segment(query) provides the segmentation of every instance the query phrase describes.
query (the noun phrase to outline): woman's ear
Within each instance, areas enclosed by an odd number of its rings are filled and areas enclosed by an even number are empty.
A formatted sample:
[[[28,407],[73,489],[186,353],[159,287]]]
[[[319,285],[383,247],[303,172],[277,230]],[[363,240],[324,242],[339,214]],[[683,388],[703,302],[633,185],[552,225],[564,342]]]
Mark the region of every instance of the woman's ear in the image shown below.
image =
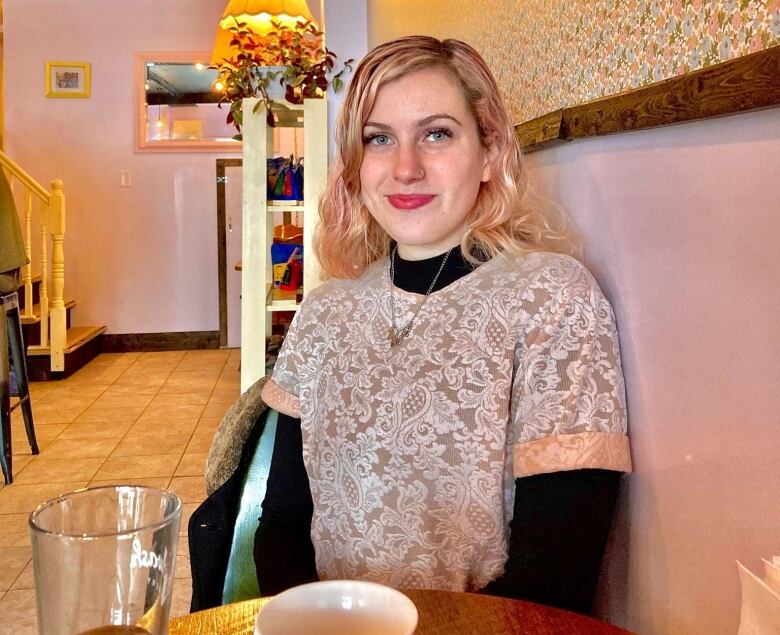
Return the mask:
[[[496,163],[499,153],[497,145],[494,141],[491,141],[485,149],[485,154],[482,174],[481,177],[481,182],[485,183],[492,179]]]

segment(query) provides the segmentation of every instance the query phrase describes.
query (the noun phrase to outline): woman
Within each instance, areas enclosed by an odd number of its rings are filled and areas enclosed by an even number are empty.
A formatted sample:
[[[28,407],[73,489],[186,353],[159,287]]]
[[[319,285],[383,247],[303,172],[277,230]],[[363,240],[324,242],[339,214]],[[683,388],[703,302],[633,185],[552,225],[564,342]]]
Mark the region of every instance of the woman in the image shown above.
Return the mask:
[[[361,578],[399,587],[476,590],[530,599],[585,612],[590,609],[621,471],[630,471],[623,381],[612,310],[590,274],[567,254],[567,233],[524,203],[527,185],[519,148],[492,75],[476,51],[462,42],[414,35],[378,46],[357,67],[337,124],[338,155],[320,209],[316,248],[326,282],[308,293],[287,336],[262,398],[281,415],[254,554],[263,595],[318,578]]]

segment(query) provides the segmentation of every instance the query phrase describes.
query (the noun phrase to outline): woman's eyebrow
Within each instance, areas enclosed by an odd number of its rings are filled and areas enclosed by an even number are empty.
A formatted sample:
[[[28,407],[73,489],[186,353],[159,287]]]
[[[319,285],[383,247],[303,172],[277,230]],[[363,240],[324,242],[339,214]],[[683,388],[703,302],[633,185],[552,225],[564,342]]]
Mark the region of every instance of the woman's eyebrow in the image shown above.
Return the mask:
[[[446,114],[442,113],[428,116],[418,122],[418,126],[424,126],[436,120],[441,119],[448,119],[454,122],[458,125],[462,125],[458,119],[453,116]]]
[[[441,113],[439,114],[434,114],[426,117],[418,121],[416,125],[420,127],[427,125],[434,121],[441,119],[448,119],[454,122],[458,125],[462,125],[460,121],[451,115]],[[368,121],[364,123],[364,128],[370,127],[379,129],[380,130],[392,130],[391,126],[387,124],[376,122]]]

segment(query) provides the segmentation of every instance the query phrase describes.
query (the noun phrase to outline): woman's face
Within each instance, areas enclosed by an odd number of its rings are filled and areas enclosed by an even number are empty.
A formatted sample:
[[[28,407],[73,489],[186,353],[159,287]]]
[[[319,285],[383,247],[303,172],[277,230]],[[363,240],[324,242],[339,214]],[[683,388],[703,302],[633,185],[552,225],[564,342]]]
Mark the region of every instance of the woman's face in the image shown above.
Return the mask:
[[[458,81],[448,69],[431,68],[403,76],[381,87],[363,130],[364,155],[360,171],[362,201],[376,221],[398,244],[399,254],[406,259],[417,260],[435,256],[459,244],[466,229],[466,217],[474,206],[481,184],[491,179],[488,152],[480,142],[477,123],[470,111]]]

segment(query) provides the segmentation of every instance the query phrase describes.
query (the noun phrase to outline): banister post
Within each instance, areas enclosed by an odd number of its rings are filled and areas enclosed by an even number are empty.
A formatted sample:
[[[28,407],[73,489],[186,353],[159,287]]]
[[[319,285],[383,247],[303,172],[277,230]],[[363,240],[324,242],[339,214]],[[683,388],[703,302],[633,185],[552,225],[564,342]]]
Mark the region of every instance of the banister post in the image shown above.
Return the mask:
[[[65,268],[63,243],[65,231],[65,197],[63,191],[63,181],[56,179],[50,183],[52,188],[49,210],[49,223],[52,240],[51,266],[52,274],[52,293],[50,315],[50,362],[52,371],[64,371],[64,354],[67,337],[66,313],[64,299],[64,274]]]
[[[40,250],[40,262],[41,280],[39,286],[40,318],[40,345],[45,348],[49,343],[49,310],[48,287],[48,226],[49,210],[47,205],[39,204],[41,241]]]
[[[32,193],[28,188],[25,193],[25,198],[24,217],[25,223],[24,246],[27,263],[23,268],[22,283],[24,287],[24,317],[30,317],[34,316],[33,307],[32,263],[32,243],[31,228],[32,206]]]

